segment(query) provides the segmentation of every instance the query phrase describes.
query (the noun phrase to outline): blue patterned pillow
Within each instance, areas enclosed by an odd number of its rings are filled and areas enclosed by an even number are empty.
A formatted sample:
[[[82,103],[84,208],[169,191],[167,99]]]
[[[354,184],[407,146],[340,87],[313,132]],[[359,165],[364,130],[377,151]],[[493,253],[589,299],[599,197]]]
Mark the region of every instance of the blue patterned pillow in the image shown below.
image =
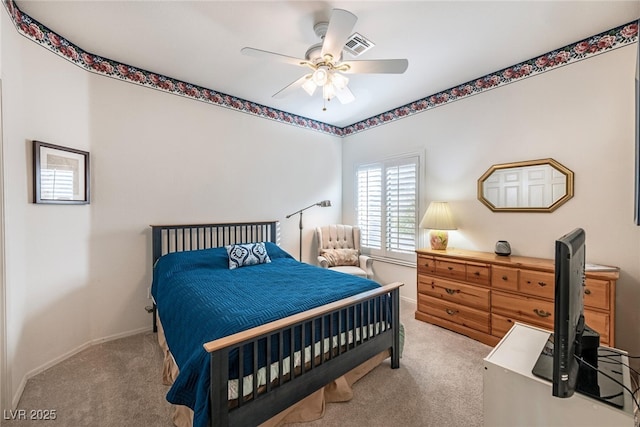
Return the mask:
[[[234,269],[240,267],[272,262],[267,252],[264,242],[258,242],[260,243],[240,244],[225,246],[229,260],[229,269]]]

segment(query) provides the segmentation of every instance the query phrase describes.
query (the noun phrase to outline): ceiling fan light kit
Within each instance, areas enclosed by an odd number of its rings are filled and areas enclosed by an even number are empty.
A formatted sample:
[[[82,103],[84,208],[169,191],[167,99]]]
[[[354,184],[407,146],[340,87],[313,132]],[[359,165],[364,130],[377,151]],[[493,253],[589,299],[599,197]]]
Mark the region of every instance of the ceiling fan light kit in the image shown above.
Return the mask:
[[[313,81],[312,74],[310,74],[306,76],[306,81],[302,84],[302,88],[307,92],[310,97],[314,94],[317,87],[316,83]]]
[[[323,86],[328,83],[329,77],[329,70],[327,66],[321,66],[316,69],[312,75],[312,79],[314,83],[318,86]]]
[[[408,66],[408,61],[404,59],[372,60],[362,60],[343,61],[343,49],[357,56],[375,46],[372,42],[357,33],[351,33],[358,18],[350,12],[340,9],[333,9],[330,21],[317,23],[314,27],[314,32],[323,41],[310,47],[305,54],[305,59],[300,59],[263,50],[246,47],[241,50],[243,54],[261,58],[272,59],[298,66],[310,67],[314,72],[305,75],[274,94],[274,98],[282,98],[301,88],[312,97],[317,87],[322,87],[322,93],[323,101],[329,101],[335,97],[343,104],[354,101],[355,97],[348,87],[349,78],[339,73],[348,73],[352,74],[363,73],[398,74],[404,73]],[[325,105],[322,110],[327,110]]]

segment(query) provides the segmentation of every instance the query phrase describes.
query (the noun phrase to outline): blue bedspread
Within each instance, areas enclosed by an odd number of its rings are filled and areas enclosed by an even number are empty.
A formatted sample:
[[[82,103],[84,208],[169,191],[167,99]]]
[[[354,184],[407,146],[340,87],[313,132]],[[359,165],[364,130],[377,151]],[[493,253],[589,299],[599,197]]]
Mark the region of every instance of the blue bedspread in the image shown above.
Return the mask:
[[[203,348],[204,343],[378,287],[376,282],[298,262],[274,243],[265,243],[272,262],[229,270],[226,249],[219,248],[167,254],[159,259],[154,269],[152,295],[156,303],[168,345],[180,370],[180,374],[167,394],[167,399],[170,403],[185,405],[194,410],[194,427],[206,426],[209,419],[209,392],[210,382],[209,355]]]

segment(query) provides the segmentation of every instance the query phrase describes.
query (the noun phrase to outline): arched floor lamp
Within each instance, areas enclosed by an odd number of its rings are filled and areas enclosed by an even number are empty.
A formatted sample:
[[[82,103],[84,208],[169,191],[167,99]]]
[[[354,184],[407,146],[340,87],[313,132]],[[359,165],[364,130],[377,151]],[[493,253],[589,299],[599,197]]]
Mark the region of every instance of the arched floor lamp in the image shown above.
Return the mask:
[[[319,202],[318,202],[311,205],[293,213],[286,216],[287,219],[294,215],[298,214],[300,215],[299,220],[299,261],[301,261],[302,251],[302,229],[303,231],[302,215],[303,211],[315,206],[326,207],[332,206],[330,200],[324,200]]]

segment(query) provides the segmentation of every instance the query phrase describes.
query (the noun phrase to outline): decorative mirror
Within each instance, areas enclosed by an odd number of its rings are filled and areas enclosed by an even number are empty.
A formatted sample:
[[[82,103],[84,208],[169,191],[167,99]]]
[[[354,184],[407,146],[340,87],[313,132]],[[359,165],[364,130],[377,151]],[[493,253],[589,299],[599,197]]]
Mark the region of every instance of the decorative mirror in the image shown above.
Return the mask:
[[[573,197],[573,172],[552,158],[537,160],[493,165],[478,180],[478,199],[493,211],[518,212],[551,212]]]

